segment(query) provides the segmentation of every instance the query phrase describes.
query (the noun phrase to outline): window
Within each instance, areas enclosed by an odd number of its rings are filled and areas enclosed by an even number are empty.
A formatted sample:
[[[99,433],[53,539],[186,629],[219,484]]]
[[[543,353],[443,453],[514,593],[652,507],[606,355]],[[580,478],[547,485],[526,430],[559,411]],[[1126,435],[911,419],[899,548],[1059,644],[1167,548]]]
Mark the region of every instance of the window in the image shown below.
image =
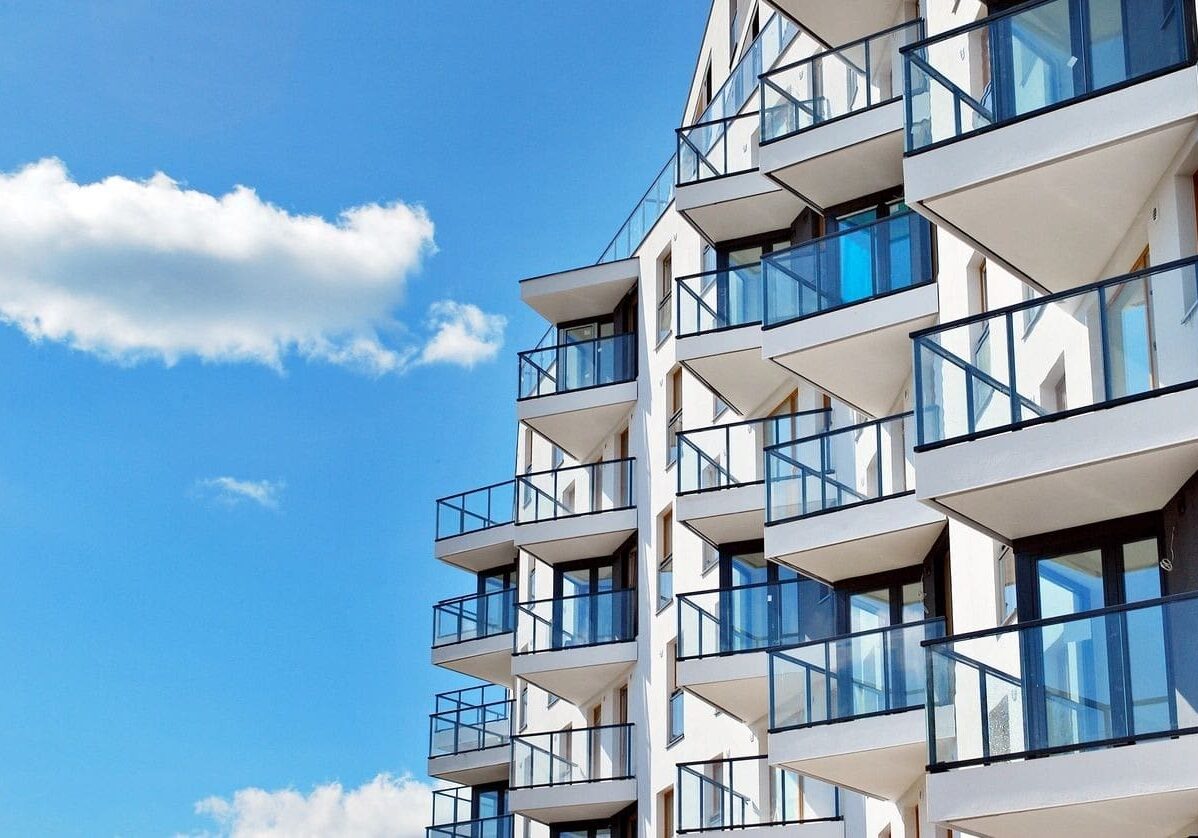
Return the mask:
[[[666,646],[666,661],[667,669],[666,686],[668,698],[667,745],[672,745],[684,737],[683,691],[678,687],[676,682],[677,640],[671,640]]]
[[[673,517],[672,507],[667,509],[659,516],[658,529],[657,609],[659,613],[673,602],[672,540]]]
[[[668,388],[667,397],[670,416],[667,432],[667,466],[672,466],[677,458],[677,435],[682,429],[682,369],[678,367],[671,371],[668,377]]]
[[[702,545],[702,554],[701,573],[705,574],[720,564],[720,558],[718,549],[712,545],[704,541]]]
[[[730,0],[729,5],[729,42],[730,64],[734,63],[737,50],[737,38],[740,20],[740,3],[736,0]]]
[[[713,403],[713,421],[717,420],[726,412],[731,408],[718,394],[713,391],[712,393]]]
[[[674,791],[672,786],[662,791],[659,796],[659,816],[658,821],[660,825],[659,838],[674,838]]]
[[[1024,308],[1021,313],[1023,332],[1025,338],[1043,313],[1046,307],[1044,305]],[[1031,286],[1027,284],[1023,284],[1022,289],[1022,299],[1025,303],[1033,300],[1039,296],[1038,292]]]
[[[712,92],[712,71],[709,59],[702,82],[699,89],[696,103],[695,116],[692,122],[699,122],[702,118],[711,100]]]
[[[555,444],[552,449],[552,469],[559,469],[563,465],[565,458],[565,451],[557,446]]]
[[[525,682],[520,685],[519,698],[519,708],[520,730],[526,729],[528,722],[528,686]]]
[[[658,262],[658,295],[657,340],[659,344],[671,334],[673,309],[672,305],[674,280],[672,266],[672,254],[668,249]]]
[[[547,708],[550,708],[557,704],[560,699],[560,697],[555,694],[551,692],[546,691],[547,700],[546,705]]]
[[[1005,625],[1017,619],[1016,582],[1014,554],[1009,547],[1003,547],[996,560],[997,596],[998,621],[999,625]]]

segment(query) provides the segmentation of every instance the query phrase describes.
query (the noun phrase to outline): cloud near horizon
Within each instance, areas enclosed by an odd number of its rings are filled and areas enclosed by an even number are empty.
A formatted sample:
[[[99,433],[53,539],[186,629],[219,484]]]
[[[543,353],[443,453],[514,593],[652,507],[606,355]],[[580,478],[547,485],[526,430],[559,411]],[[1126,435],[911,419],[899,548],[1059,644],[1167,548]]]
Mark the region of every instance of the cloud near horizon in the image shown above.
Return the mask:
[[[263,507],[278,510],[280,495],[286,484],[282,481],[260,480],[243,480],[228,476],[213,477],[196,481],[196,488],[223,504],[234,505],[248,501]]]
[[[434,226],[423,207],[398,202],[346,208],[334,222],[317,216],[293,214],[261,199],[251,188],[239,186],[219,197],[186,187],[161,172],[141,181],[114,175],[92,183],[75,182],[60,159],[48,158],[0,176],[0,320],[17,326],[33,341],[51,340],[123,365],[155,360],[170,366],[186,358],[225,363],[259,363],[281,372],[289,355],[346,367],[374,375],[401,372],[421,364],[446,363],[469,367],[497,356],[507,320],[466,303],[443,299],[430,305],[420,330],[409,328],[395,318],[408,280],[435,249]]]
[[[193,834],[223,838],[425,838],[425,829],[431,822],[431,797],[434,787],[406,775],[399,777],[383,773],[355,789],[346,789],[336,782],[317,786],[307,795],[292,789],[269,791],[252,787],[239,790],[229,799],[213,796],[195,803],[195,814],[213,819],[219,831]]]

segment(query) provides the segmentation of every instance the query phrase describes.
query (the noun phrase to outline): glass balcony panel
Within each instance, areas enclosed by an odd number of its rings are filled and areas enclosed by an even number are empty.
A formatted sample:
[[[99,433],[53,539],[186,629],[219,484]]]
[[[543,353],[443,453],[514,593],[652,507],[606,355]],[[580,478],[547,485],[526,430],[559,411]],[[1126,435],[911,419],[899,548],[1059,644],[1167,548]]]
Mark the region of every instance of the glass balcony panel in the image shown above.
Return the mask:
[[[986,18],[970,25],[925,40],[904,51],[908,106],[907,150],[918,149],[1053,107],[1193,62],[1186,12],[1176,0],[1167,0],[1163,6],[1154,0],[1046,0]]]
[[[442,539],[512,523],[514,511],[514,481],[505,482],[469,491],[437,500],[436,505],[437,512],[436,537]]]
[[[770,767],[766,755],[679,764],[677,785],[678,831],[682,833],[738,829],[752,826],[794,824],[820,820],[831,820],[840,818],[838,789],[834,786],[804,777],[790,770]]]
[[[678,298],[679,338],[746,325],[760,324],[762,315],[761,269],[758,262],[677,278]]]
[[[898,98],[901,94],[901,84],[895,72],[900,48],[916,42],[924,34],[922,21],[917,20],[874,34],[869,37],[773,70],[762,77],[761,134],[763,142],[770,142],[802,131],[822,123]]]
[[[766,448],[765,455],[767,498],[767,522],[783,521],[883,498],[897,496],[908,491],[913,431],[913,414],[902,414]]]
[[[519,398],[523,399],[568,392],[634,380],[636,375],[636,336],[632,332],[528,350],[519,354]]]
[[[513,631],[515,611],[515,590],[510,588],[479,595],[472,595],[442,602],[434,606],[434,647],[464,642]]]
[[[944,621],[938,618],[811,642],[770,653],[770,730],[775,731],[846,720],[876,714],[917,708],[925,703],[926,677],[922,641],[943,636]]]
[[[778,325],[932,281],[930,223],[912,211],[905,209],[898,213],[868,224],[855,227],[762,257],[761,266],[765,299],[764,322],[766,327]]]
[[[436,711],[430,718],[430,757],[462,753],[506,745],[511,731],[511,702],[505,689],[488,685],[437,695]]]
[[[756,167],[755,154],[758,119],[756,111],[680,128],[677,133],[678,186],[753,171]]]
[[[518,607],[515,647],[518,653],[538,652],[634,640],[636,635],[636,601],[634,588],[587,593],[522,603]]]
[[[678,493],[685,493],[726,488],[762,482],[765,474],[764,453],[765,447],[819,433],[828,427],[831,412],[823,408],[790,414],[678,432]]]
[[[570,784],[629,778],[633,776],[631,740],[632,724],[622,724],[513,736],[512,743],[511,788],[520,788]]]
[[[1198,621],[1198,597],[1189,594],[1053,618],[933,643],[927,649],[935,691],[928,719],[931,764],[949,766],[1014,758],[1052,750],[1075,750],[1188,731],[1198,722],[1192,707],[1197,683],[1189,644]]]
[[[802,642],[814,636],[828,636],[832,622],[832,599],[826,586],[814,580],[803,578],[792,578],[775,581],[683,594],[678,596],[679,624],[677,655],[679,659],[694,658],[738,652],[759,651]]]
[[[633,505],[633,458],[597,462],[522,475],[516,478],[518,501],[516,512],[517,523],[521,524],[629,508]]]
[[[920,373],[915,402],[920,445],[954,440],[1062,413],[1198,382],[1198,325],[1189,313],[1198,297],[1198,260],[1192,258],[1003,309],[969,321],[945,324],[915,335],[916,366]]]

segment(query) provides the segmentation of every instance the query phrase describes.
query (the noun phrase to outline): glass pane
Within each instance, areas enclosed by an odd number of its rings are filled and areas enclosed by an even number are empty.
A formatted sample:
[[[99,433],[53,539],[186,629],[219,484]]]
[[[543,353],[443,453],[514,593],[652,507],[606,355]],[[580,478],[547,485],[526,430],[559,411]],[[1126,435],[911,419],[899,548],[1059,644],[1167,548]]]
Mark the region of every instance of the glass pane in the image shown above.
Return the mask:
[[[890,599],[888,587],[874,591],[852,594],[849,599],[850,625],[850,632],[856,632],[865,631],[890,625]]]
[[[1115,732],[1112,713],[1107,631],[1109,623],[1101,617],[1048,626],[1032,633],[1039,633],[1042,655],[1047,747],[1054,747],[1110,738]]]
[[[1107,358],[1110,380],[1110,399],[1149,391],[1153,386],[1153,375],[1150,342],[1146,280],[1137,279],[1106,290]]]
[[[1081,553],[1038,560],[1037,567],[1040,603],[1040,617],[1046,618],[1099,609],[1105,606],[1101,553],[1097,549]]]
[[[1156,537],[1125,544],[1122,549],[1124,568],[1124,602],[1134,602],[1160,598],[1162,595],[1159,562],[1159,546]]]

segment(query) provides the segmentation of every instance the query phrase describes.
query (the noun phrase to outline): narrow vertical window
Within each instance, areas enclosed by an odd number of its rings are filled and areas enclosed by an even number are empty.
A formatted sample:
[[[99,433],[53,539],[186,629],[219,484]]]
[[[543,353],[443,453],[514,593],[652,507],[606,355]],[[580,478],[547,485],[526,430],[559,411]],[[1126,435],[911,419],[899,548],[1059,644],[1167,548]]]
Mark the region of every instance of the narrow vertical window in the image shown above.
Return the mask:
[[[668,249],[658,262],[658,301],[657,324],[657,343],[663,342],[671,333],[673,314],[673,282],[672,254]]]
[[[672,562],[672,540],[673,516],[672,507],[667,509],[659,516],[658,523],[657,609],[659,613],[672,603],[674,594]]]

